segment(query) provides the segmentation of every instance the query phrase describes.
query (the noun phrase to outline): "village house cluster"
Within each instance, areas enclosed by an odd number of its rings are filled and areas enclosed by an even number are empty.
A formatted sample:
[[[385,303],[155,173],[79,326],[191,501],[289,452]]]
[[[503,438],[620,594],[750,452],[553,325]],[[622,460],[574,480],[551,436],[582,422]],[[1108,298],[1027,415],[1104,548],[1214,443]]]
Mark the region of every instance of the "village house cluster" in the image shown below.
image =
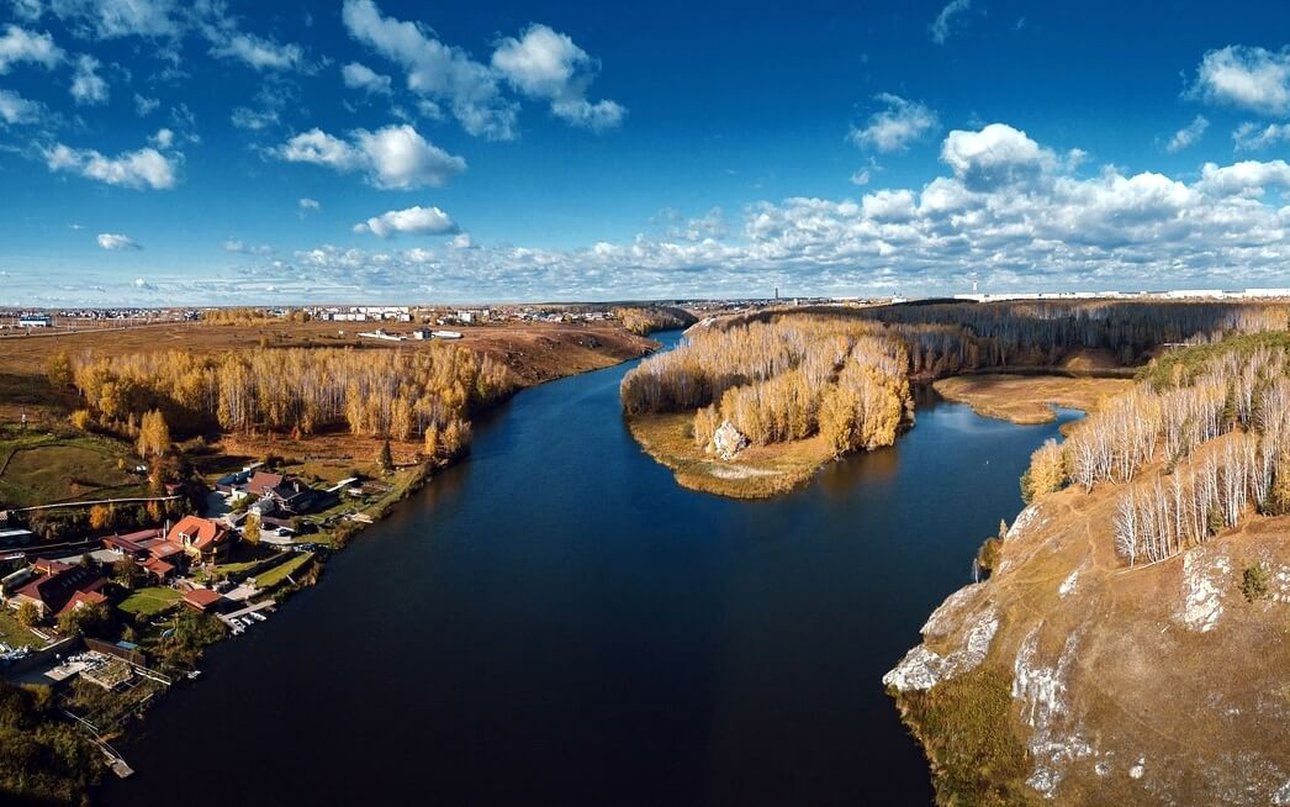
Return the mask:
[[[95,631],[76,631],[79,616],[104,612],[128,623],[134,615],[120,609],[129,598],[143,590],[172,607],[217,617],[236,635],[263,618],[275,604],[271,592],[257,585],[255,573],[282,565],[301,552],[317,550],[317,545],[297,539],[302,517],[332,508],[350,488],[361,492],[357,479],[347,479],[327,489],[317,489],[303,481],[256,466],[220,478],[208,496],[212,509],[224,512],[208,517],[190,514],[156,526],[123,533],[89,534],[67,543],[63,552],[24,548],[34,539],[32,531],[16,524],[17,513],[0,513],[0,551],[8,552],[6,560],[29,556],[29,562],[0,579],[0,600],[47,645],[37,650],[0,643],[0,676],[13,681],[61,686],[80,675],[116,687],[130,682],[132,672],[154,674],[143,651],[132,642],[104,643],[93,638]],[[125,674],[101,675],[108,662],[124,664]]]

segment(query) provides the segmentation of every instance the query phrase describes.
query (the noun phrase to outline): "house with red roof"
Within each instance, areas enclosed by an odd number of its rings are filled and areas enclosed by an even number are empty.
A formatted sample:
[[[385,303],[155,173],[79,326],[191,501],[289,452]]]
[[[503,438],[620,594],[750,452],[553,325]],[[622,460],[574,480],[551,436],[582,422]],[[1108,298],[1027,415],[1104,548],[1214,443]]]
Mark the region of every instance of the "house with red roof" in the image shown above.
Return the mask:
[[[253,497],[265,497],[272,491],[284,485],[286,480],[283,475],[261,471],[257,471],[247,483],[246,490]]]
[[[36,606],[42,618],[60,613],[79,594],[97,593],[107,581],[97,566],[73,565],[57,561],[39,560],[34,564],[34,569],[42,575],[17,590],[9,600],[9,604],[15,608],[29,602]]]
[[[210,562],[223,557],[227,552],[231,543],[230,534],[224,526],[214,521],[193,515],[188,515],[178,521],[167,534],[166,543],[179,547],[192,559],[201,562]]]
[[[175,565],[159,558],[153,557],[149,557],[139,565],[151,577],[159,584],[163,585],[168,583],[174,578],[177,568]]]
[[[195,588],[182,594],[182,602],[187,606],[202,613],[219,610],[226,599],[218,592],[204,588]]]
[[[107,597],[98,591],[76,591],[64,606],[57,614],[60,618],[63,614],[71,612],[83,606],[90,607],[97,605],[106,605],[108,601]]]

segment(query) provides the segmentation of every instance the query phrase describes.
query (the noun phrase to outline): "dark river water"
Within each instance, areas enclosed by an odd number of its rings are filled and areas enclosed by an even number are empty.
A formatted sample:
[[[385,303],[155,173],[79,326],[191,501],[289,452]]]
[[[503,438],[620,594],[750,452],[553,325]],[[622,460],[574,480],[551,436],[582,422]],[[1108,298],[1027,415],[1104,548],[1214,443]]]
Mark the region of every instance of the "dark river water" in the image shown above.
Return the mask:
[[[470,460],[447,472],[331,561],[320,585],[293,598],[266,622],[209,652],[201,681],[166,696],[122,750],[138,774],[96,791],[95,802],[124,805],[451,804],[675,805],[698,804],[928,804],[932,796],[922,752],[902,727],[879,679],[918,639],[918,628],[947,594],[970,581],[971,558],[981,541],[1020,509],[1017,480],[1031,452],[1058,426],[1020,427],[978,417],[964,406],[928,401],[898,446],[836,464],[799,492],[768,502],[738,502],[685,490],[635,445],[620,420],[617,391],[627,364],[524,391],[479,430]]]

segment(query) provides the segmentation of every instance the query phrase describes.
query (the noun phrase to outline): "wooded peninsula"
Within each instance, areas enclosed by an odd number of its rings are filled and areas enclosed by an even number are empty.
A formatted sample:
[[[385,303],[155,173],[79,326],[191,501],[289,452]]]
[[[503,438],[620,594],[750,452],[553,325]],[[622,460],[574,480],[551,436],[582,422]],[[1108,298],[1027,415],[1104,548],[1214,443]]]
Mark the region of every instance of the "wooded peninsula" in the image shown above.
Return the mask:
[[[1050,404],[1078,403],[1091,408],[1103,394],[1123,390],[1125,374],[1167,345],[1217,338],[1224,334],[1286,328],[1286,308],[1270,305],[1186,303],[933,303],[856,308],[839,307],[770,312],[705,321],[690,329],[680,347],[644,361],[621,382],[622,407],[633,435],[652,456],[673,470],[680,485],[738,498],[763,498],[787,491],[811,478],[823,464],[851,453],[890,446],[915,420],[911,384],[987,372],[1025,374],[992,390],[977,382],[972,398],[992,415],[1022,387],[1043,396],[1020,418],[1015,412],[1002,415],[1014,420],[1033,419],[1036,404],[1042,417]],[[1048,374],[1046,391],[1032,378],[1035,373]]]

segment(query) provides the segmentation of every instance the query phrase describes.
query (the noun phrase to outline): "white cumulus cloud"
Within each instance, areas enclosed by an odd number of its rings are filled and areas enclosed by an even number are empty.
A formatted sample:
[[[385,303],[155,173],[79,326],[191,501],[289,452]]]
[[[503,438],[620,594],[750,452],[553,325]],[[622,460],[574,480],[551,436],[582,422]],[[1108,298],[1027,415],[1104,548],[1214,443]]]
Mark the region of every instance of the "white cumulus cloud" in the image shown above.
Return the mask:
[[[97,243],[102,249],[112,251],[130,251],[143,249],[140,245],[128,236],[116,233],[102,233],[97,236]]]
[[[458,226],[446,213],[436,206],[426,207],[414,206],[401,210],[392,210],[355,225],[353,231],[357,233],[369,232],[383,239],[397,234],[419,235],[442,235],[455,234],[459,232]]]
[[[572,124],[598,130],[618,126],[627,112],[622,106],[612,100],[590,101],[586,98],[587,91],[596,74],[599,65],[567,35],[540,24],[533,24],[519,38],[507,37],[499,41],[491,59],[492,66],[515,88],[528,97],[549,102],[552,114]]]
[[[1166,150],[1172,153],[1178,152],[1190,147],[1201,139],[1209,127],[1209,121],[1203,116],[1197,115],[1191,123],[1176,132],[1166,145]]]
[[[253,34],[243,33],[235,33],[224,38],[212,47],[210,53],[218,57],[238,60],[258,71],[269,70],[288,70],[300,66],[303,61],[303,50],[295,44],[280,44]]]
[[[452,177],[466,170],[466,162],[462,157],[452,155],[425,140],[410,124],[388,126],[374,132],[359,129],[346,141],[316,128],[293,137],[274,151],[284,161],[322,165],[342,173],[364,170],[370,183],[381,189],[413,189],[425,186],[442,186]]]
[[[160,106],[160,99],[146,97],[138,93],[134,93],[134,100],[136,111],[139,117],[147,117]]]
[[[278,111],[270,109],[257,110],[242,106],[234,108],[230,115],[230,121],[235,127],[249,131],[259,131],[277,125],[280,120]]]
[[[100,105],[106,103],[109,98],[109,88],[107,82],[97,73],[100,63],[97,59],[89,55],[82,55],[77,58],[76,67],[70,87],[70,92],[77,105]]]
[[[1250,197],[1262,196],[1267,188],[1273,187],[1290,188],[1290,166],[1284,160],[1278,159],[1268,162],[1261,162],[1252,160],[1239,162],[1228,166],[1220,167],[1213,163],[1206,163],[1202,168],[1202,177],[1197,187],[1206,192],[1217,195],[1238,195]]]
[[[1282,115],[1290,111],[1290,50],[1275,52],[1259,47],[1232,45],[1204,54],[1192,92],[1205,100],[1229,105],[1265,114]]]
[[[138,189],[171,189],[177,184],[177,166],[183,155],[167,155],[150,146],[134,151],[123,152],[115,157],[109,157],[94,149],[75,149],[60,143],[44,151],[44,156],[48,169],[54,172],[65,171],[108,184]]]
[[[8,125],[33,123],[39,120],[43,113],[43,106],[37,102],[27,99],[15,92],[7,90],[0,89],[0,121]]]
[[[466,51],[438,41],[429,30],[414,22],[397,20],[383,15],[373,0],[345,0],[342,9],[342,19],[351,37],[402,67],[406,74],[406,85],[410,91],[447,104],[452,114],[468,133],[493,139],[512,139],[516,133],[517,106],[499,92],[497,75],[491,68],[472,59]]]
[[[977,131],[954,130],[949,133],[942,145],[941,158],[969,190],[989,190],[1006,185],[1022,184],[1035,180],[1053,169],[1058,163],[1055,153],[1041,146],[1021,131],[1003,123],[992,123]]]
[[[379,74],[365,65],[355,62],[346,64],[342,68],[342,76],[345,86],[352,89],[360,89],[370,94],[378,94],[389,95],[392,91],[391,87],[392,81],[389,76]]]
[[[176,0],[50,0],[48,7],[53,14],[66,21],[81,35],[104,39],[110,39],[128,36],[139,36],[153,38],[173,37],[180,33],[183,27],[179,19],[184,16],[177,8]]]
[[[872,114],[863,128],[853,128],[848,137],[855,145],[887,153],[906,150],[910,144],[936,129],[939,125],[936,113],[924,104],[910,101],[890,93],[876,95],[875,100],[887,107]]]
[[[52,37],[48,32],[40,33],[32,32],[13,24],[7,24],[4,34],[0,38],[0,74],[8,73],[12,65],[24,62],[36,63],[49,70],[63,60],[64,53],[54,42]]]
[[[1233,133],[1233,138],[1236,150],[1258,150],[1270,147],[1281,142],[1290,141],[1290,124],[1269,124],[1265,126],[1261,126],[1252,122],[1247,122],[1240,125]]]

